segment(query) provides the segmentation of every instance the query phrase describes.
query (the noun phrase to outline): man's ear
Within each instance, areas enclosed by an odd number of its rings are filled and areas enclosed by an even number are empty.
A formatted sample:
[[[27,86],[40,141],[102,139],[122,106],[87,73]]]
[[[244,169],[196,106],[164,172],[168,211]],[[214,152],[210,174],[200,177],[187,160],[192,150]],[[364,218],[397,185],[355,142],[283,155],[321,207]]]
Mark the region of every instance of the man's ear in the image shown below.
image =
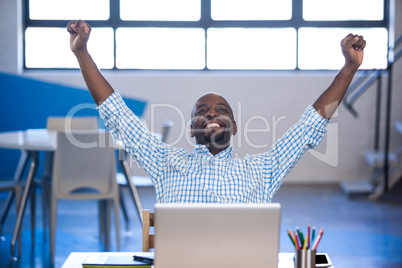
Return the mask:
[[[192,125],[190,125],[190,133],[192,138],[195,136],[194,133]]]
[[[237,131],[237,125],[235,121],[233,121],[233,126],[232,135],[236,135]]]

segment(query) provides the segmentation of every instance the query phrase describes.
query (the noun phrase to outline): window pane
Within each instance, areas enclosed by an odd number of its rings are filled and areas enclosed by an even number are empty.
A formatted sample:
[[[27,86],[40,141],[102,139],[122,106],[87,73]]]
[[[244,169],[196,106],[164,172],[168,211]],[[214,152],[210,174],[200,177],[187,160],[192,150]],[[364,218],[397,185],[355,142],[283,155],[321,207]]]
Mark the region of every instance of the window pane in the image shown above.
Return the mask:
[[[347,34],[352,33],[362,35],[367,42],[364,53],[364,59],[360,69],[386,68],[387,64],[387,44],[388,36],[386,28],[359,28],[355,29],[351,28],[301,28],[299,31],[299,69],[333,69],[338,70],[344,65],[344,58],[341,51],[340,42]]]
[[[384,0],[303,0],[303,16],[304,20],[325,20],[323,21],[332,20],[381,20],[383,19],[384,5]]]
[[[292,0],[283,0],[279,1],[275,0],[211,0],[211,16],[213,20],[287,20],[291,19],[292,13]]]
[[[105,20],[109,19],[109,0],[70,0],[66,1],[62,0],[29,0],[29,15],[30,19],[37,20],[71,20],[75,19],[92,20]]]
[[[296,30],[292,28],[264,29],[257,28],[208,28],[207,55],[207,65],[209,69],[294,69],[296,65]]]
[[[69,34],[65,28],[27,28],[25,33],[26,43],[25,47],[26,67],[29,68],[77,68],[79,67],[76,59],[70,49],[69,42]],[[113,50],[114,46],[113,37],[113,29],[109,28],[92,28],[91,36],[88,43],[88,48],[99,68],[113,68],[114,61],[113,58]]]
[[[122,20],[140,20],[149,21],[153,20],[160,21],[197,21],[200,19],[201,9],[201,5],[200,0],[120,0],[120,15]]]
[[[118,28],[116,34],[116,45],[117,43],[116,62],[117,68],[152,69],[204,69],[205,65],[205,33],[203,29],[199,28]]]

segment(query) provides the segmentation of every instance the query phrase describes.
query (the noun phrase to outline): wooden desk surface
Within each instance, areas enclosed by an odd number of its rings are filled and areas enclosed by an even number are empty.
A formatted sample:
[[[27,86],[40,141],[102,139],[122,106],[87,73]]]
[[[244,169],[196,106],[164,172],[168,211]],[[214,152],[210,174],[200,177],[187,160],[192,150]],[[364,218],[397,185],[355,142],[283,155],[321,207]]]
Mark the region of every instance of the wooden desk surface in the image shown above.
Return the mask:
[[[93,257],[97,255],[99,255],[128,256],[126,255],[132,256],[136,253],[134,252],[72,252],[67,259],[63,265],[62,268],[82,268],[82,265],[83,261],[89,257]],[[278,260],[278,268],[292,268],[294,267],[294,263],[293,258],[294,254],[292,253],[279,253]]]

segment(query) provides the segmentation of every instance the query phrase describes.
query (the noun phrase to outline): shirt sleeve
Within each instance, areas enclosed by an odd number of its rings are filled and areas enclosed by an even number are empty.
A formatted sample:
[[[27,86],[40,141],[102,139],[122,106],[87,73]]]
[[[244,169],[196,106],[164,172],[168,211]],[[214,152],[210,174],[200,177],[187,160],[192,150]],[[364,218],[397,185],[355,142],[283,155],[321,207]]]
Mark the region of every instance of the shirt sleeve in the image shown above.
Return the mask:
[[[307,150],[315,147],[320,144],[326,132],[329,120],[322,117],[315,109],[312,105],[309,105],[298,122],[289,129],[276,143],[272,145],[270,151],[266,153],[257,156],[263,167],[263,177],[265,188],[265,194],[268,194],[270,199],[274,195],[281,185],[285,176],[290,172],[302,156]]]
[[[101,117],[104,121],[106,127],[114,138],[115,139],[123,142],[125,150],[140,163],[144,170],[148,172],[151,177],[158,178],[162,171],[162,151],[167,145],[155,137],[147,128],[143,121],[140,120],[126,105],[118,91],[116,91],[106,99],[98,108]]]

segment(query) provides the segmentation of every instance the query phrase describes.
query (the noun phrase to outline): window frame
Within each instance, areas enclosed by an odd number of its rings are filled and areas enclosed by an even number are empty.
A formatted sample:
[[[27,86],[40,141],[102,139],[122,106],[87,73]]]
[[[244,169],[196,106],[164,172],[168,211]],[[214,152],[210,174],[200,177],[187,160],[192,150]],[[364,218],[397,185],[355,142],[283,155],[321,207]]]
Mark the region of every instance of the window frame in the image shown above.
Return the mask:
[[[113,29],[114,35],[114,61],[113,68],[108,70],[136,70],[145,71],[149,70],[156,71],[194,71],[194,69],[152,69],[116,68],[116,29],[122,27],[167,27],[190,28],[203,28],[206,36],[207,34],[207,29],[213,27],[218,28],[223,27],[260,28],[283,28],[290,27],[296,29],[296,68],[287,70],[276,69],[262,70],[258,69],[257,71],[310,71],[299,69],[298,56],[298,35],[299,29],[304,27],[347,28],[386,28],[389,34],[389,39],[392,38],[390,28],[392,24],[390,20],[390,0],[384,0],[384,10],[383,19],[375,21],[368,20],[338,21],[305,21],[303,18],[302,0],[292,0],[292,18],[289,20],[263,20],[249,21],[243,20],[239,21],[229,20],[212,20],[211,15],[211,0],[200,0],[201,4],[201,17],[199,21],[125,21],[120,18],[120,0],[109,0],[110,10],[110,16],[108,20],[85,20],[93,27],[108,27]],[[26,68],[25,41],[25,32],[28,27],[65,27],[70,20],[33,20],[29,18],[29,0],[23,0],[23,66],[24,70],[74,70],[77,68]],[[228,69],[224,70],[207,69],[207,58],[205,54],[205,68],[197,71],[240,71]],[[315,69],[312,71],[325,71],[325,69]],[[205,47],[207,45],[207,35],[205,39]],[[254,71],[248,69],[240,70],[241,71]],[[207,53],[207,47],[204,52]]]

